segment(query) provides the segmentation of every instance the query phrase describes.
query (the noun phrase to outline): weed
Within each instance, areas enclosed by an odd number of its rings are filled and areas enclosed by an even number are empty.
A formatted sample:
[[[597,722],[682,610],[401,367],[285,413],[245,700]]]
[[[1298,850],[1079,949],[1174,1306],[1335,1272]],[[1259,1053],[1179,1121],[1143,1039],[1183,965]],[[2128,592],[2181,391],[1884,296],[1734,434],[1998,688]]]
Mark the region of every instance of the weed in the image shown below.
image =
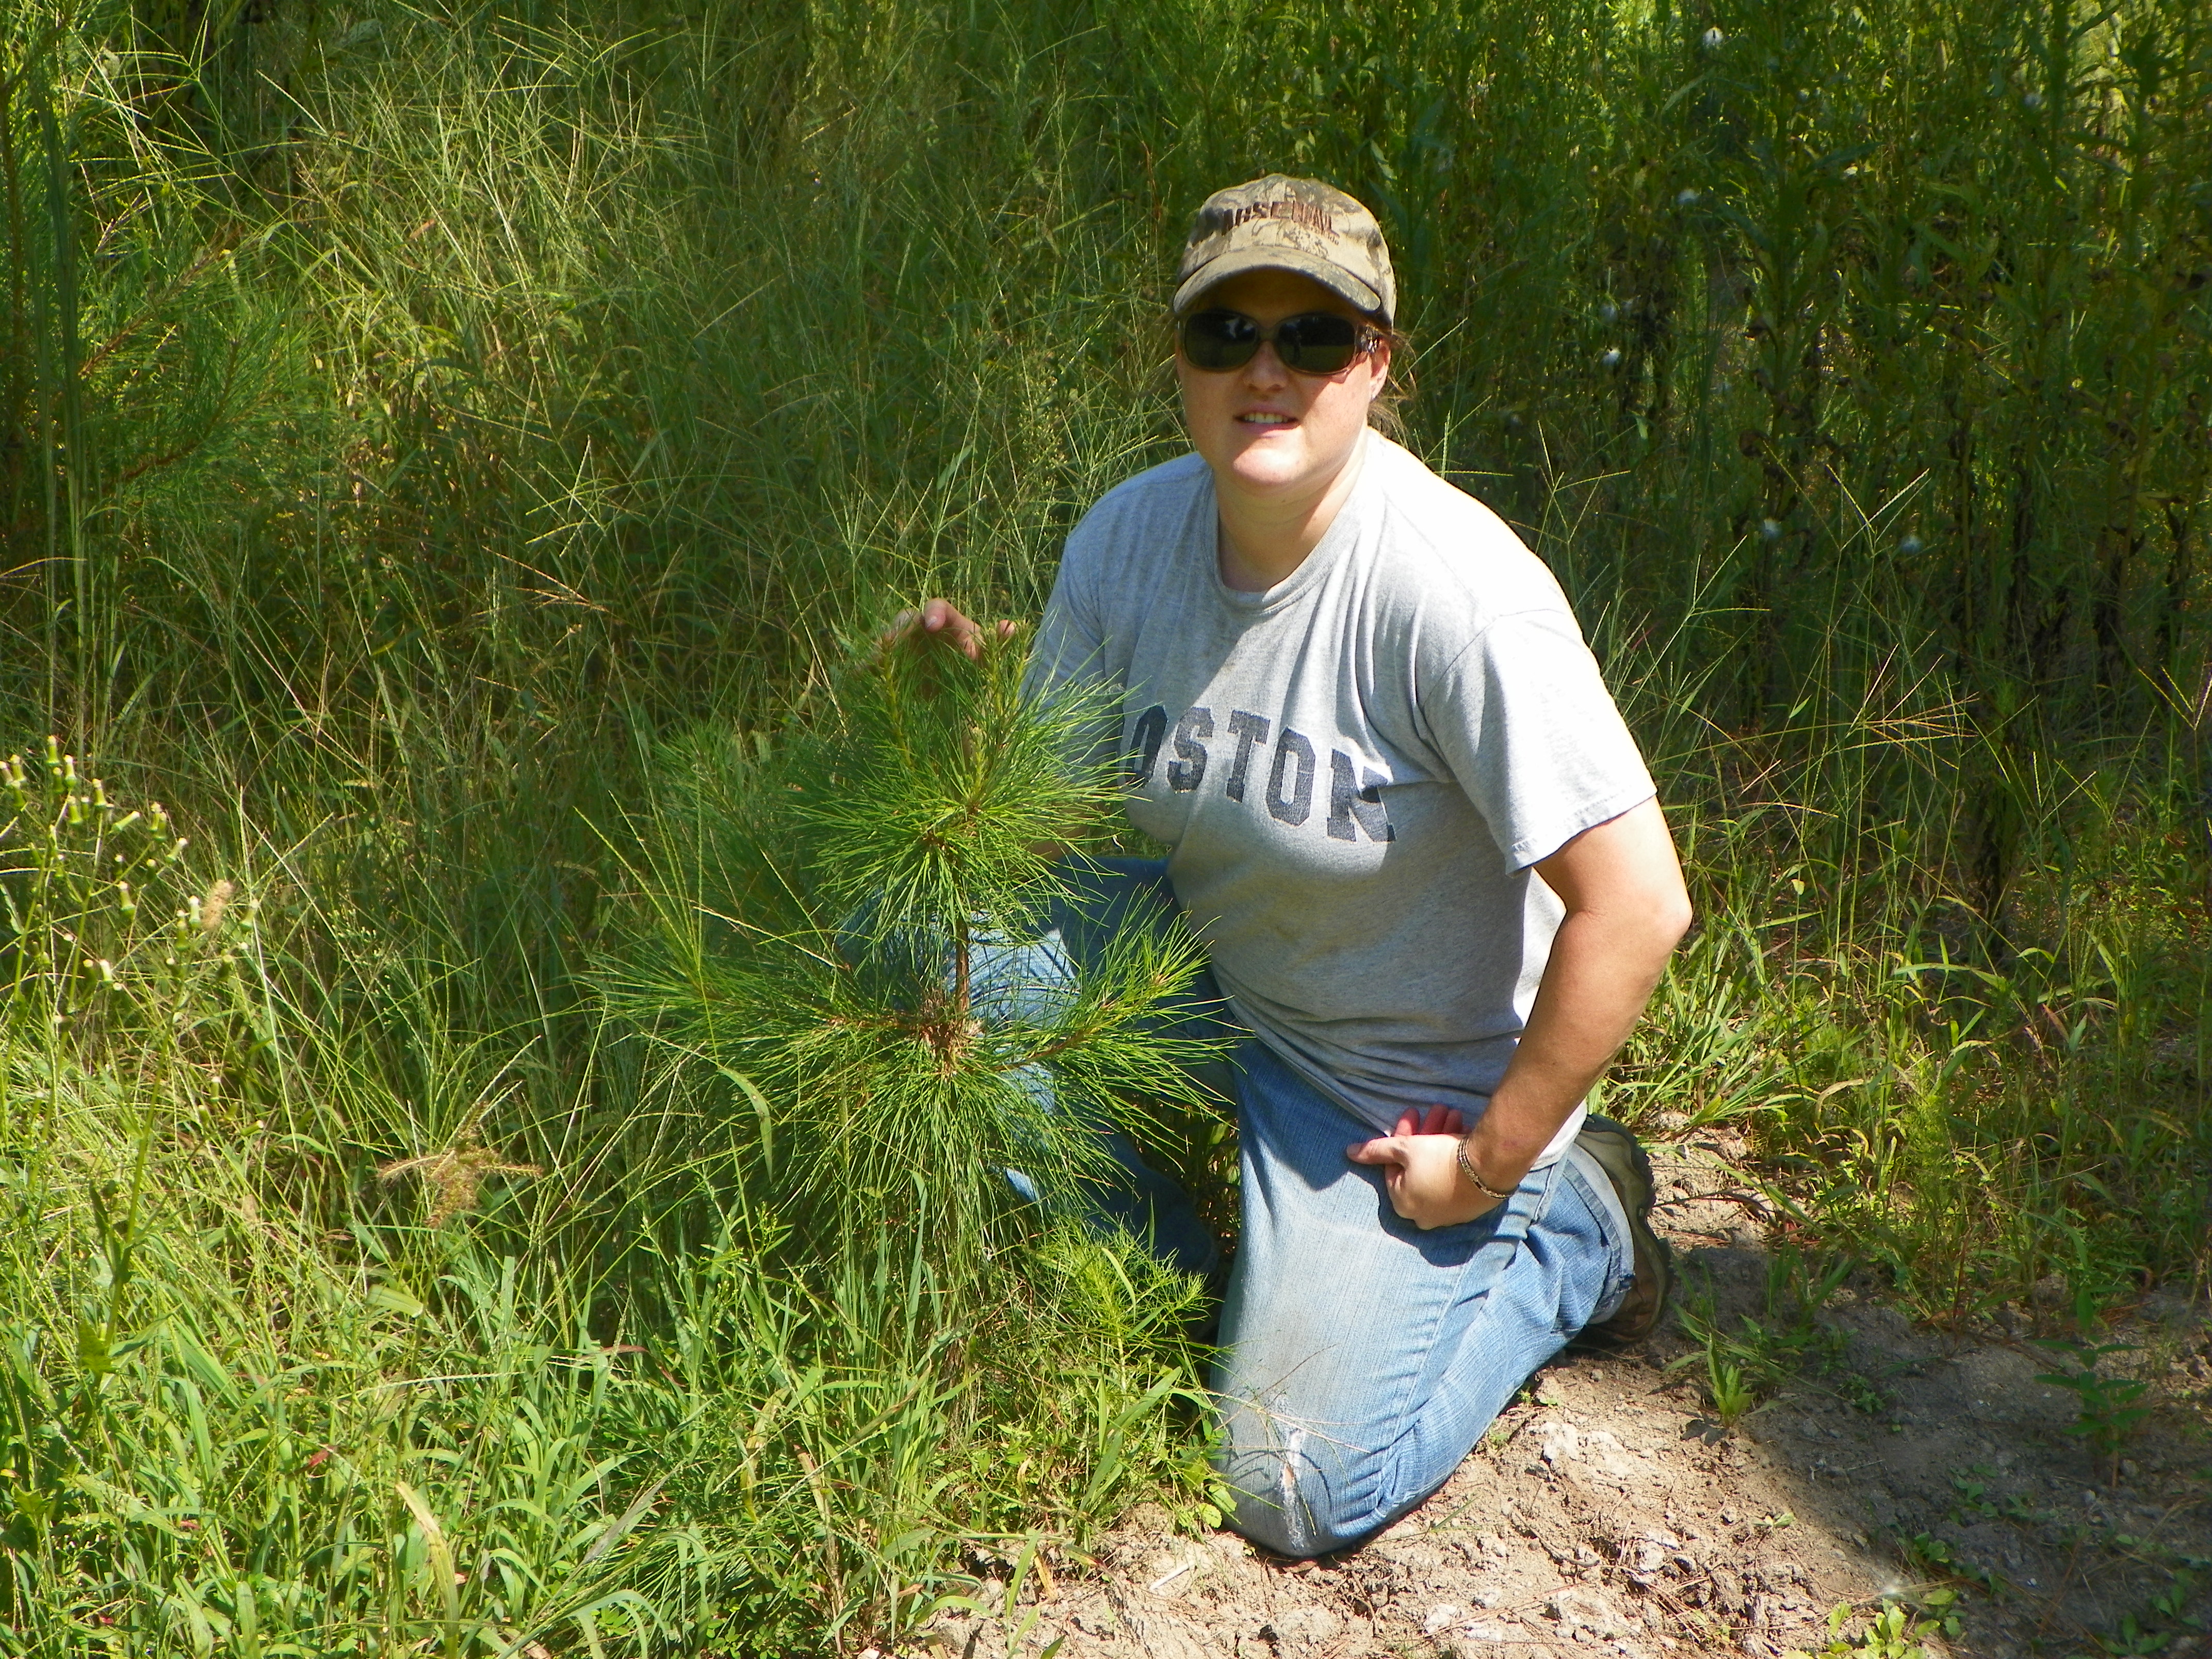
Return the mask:
[[[1708,1399],[1723,1429],[1730,1429],[1753,1408],[1758,1398],[1744,1381],[1740,1366],[1719,1360],[1718,1354],[1709,1348],[1706,1357]]]
[[[1963,1522],[2001,1519],[2033,1523],[2044,1518],[2019,1492],[2006,1493],[2001,1504],[1990,1502],[1986,1483],[1954,1472],[1950,1481],[1960,1500],[1954,1511],[1954,1517]],[[1986,1475],[1990,1472],[1977,1465],[1972,1474]]]
[[[2100,1659],[2106,1656],[2150,1656],[2163,1653],[2179,1638],[2205,1629],[2206,1620],[2191,1611],[2196,1586],[2196,1572],[2185,1566],[2172,1571],[2166,1588],[2155,1596],[2143,1613],[2125,1613],[2112,1630],[2093,1637]],[[2075,1655],[2069,1659],[2089,1659],[2089,1656]]]
[[[1907,1537],[1899,1536],[1895,1541],[1899,1559],[1919,1578],[1929,1581],[1953,1581],[1973,1583],[1986,1593],[1995,1595],[1999,1585],[1996,1577],[1990,1570],[1978,1564],[1959,1559],[1946,1541],[1924,1532]]]
[[[2112,1632],[2094,1637],[2100,1655],[2134,1659],[2137,1656],[2156,1655],[2164,1651],[2173,1639],[2173,1632],[2148,1629],[2140,1623],[2135,1614],[2125,1614]],[[2086,1659],[2086,1656],[2076,1656],[2075,1659]]]
[[[1830,1640],[1812,1654],[1793,1653],[1788,1659],[1936,1659],[1936,1651],[1927,1644],[1932,1638],[1957,1638],[1964,1628],[1956,1615],[1949,1612],[1950,1592],[1937,1590],[1923,1598],[1927,1617],[1897,1601],[1885,1601],[1860,1631],[1847,1636],[1844,1632],[1855,1616],[1848,1603],[1832,1607],[1825,1622]]]
[[[2205,1621],[2190,1613],[2197,1583],[2197,1571],[2184,1566],[2170,1573],[2168,1586],[2151,1602],[2152,1617],[2169,1623],[2183,1625],[2191,1629],[2202,1630]]]
[[[1679,1316],[1681,1328],[1699,1348],[1672,1363],[1677,1368],[1704,1360],[1709,1400],[1723,1427],[1729,1428],[1786,1381],[1807,1372],[1838,1381],[1844,1396],[1860,1410],[1880,1410],[1885,1402],[1878,1389],[1844,1364],[1846,1341],[1841,1332],[1820,1321],[1820,1311],[1848,1276],[1852,1264],[1841,1259],[1815,1268],[1792,1246],[1783,1246],[1769,1256],[1765,1320],[1742,1318],[1735,1333],[1724,1330],[1715,1317],[1711,1289],[1686,1299]]]
[[[2144,1401],[2150,1386],[2140,1379],[2113,1376],[2100,1368],[2114,1355],[2135,1351],[2133,1345],[2118,1343],[2095,1344],[2072,1339],[2036,1339],[2038,1344],[2072,1362],[2069,1370],[2037,1375],[2036,1381],[2072,1391],[2078,1401],[2078,1417],[2066,1431],[2081,1438],[2108,1463],[2110,1484],[2118,1486],[2119,1456],[2124,1444],[2154,1408]]]

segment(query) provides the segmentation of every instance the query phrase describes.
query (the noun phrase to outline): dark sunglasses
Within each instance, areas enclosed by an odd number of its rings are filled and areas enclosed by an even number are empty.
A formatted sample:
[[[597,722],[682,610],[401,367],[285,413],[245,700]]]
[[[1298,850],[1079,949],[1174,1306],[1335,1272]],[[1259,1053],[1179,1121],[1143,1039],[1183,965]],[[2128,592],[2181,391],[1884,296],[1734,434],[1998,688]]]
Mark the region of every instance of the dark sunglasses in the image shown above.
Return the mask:
[[[1372,326],[1337,313],[1316,312],[1297,314],[1265,327],[1251,317],[1232,310],[1218,308],[1199,311],[1180,320],[1177,335],[1183,356],[1195,369],[1226,373],[1250,363],[1262,343],[1271,343],[1285,368],[1310,376],[1334,376],[1373,348],[1380,335]]]

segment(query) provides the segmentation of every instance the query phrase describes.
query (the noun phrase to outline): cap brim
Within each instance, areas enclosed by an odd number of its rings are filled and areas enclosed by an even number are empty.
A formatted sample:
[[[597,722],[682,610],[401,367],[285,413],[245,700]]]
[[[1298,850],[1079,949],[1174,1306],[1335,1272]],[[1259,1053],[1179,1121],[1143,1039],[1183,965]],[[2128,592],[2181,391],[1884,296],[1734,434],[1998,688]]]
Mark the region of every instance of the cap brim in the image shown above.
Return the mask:
[[[1178,286],[1172,303],[1175,315],[1183,316],[1206,290],[1229,278],[1254,270],[1279,270],[1308,276],[1366,314],[1388,325],[1391,320],[1383,307],[1381,295],[1371,287],[1322,258],[1282,246],[1237,250],[1220,255],[1201,266]]]

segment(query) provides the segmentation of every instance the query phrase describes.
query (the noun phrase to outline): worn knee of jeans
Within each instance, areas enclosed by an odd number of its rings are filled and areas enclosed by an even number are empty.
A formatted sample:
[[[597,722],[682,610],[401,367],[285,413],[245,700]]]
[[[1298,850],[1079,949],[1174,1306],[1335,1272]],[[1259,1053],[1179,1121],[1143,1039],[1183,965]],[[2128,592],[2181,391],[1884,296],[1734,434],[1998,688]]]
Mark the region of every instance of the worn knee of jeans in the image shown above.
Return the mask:
[[[1389,1453],[1350,1445],[1323,1425],[1304,1423],[1249,1403],[1237,1407],[1229,1417],[1227,1442],[1216,1463],[1237,1498],[1228,1524],[1243,1536],[1279,1555],[1300,1559],[1347,1548],[1395,1518],[1382,1508]]]

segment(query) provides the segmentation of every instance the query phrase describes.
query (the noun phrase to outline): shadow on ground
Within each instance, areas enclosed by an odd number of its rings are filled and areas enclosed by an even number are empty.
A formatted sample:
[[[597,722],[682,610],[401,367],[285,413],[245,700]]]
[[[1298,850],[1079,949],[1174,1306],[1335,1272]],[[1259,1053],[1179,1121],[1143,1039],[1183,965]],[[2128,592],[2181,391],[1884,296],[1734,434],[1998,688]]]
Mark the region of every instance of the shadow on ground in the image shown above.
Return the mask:
[[[1917,1330],[1866,1285],[1844,1285],[1824,1305],[1819,1355],[1730,1431],[1716,1422],[1706,1399],[1705,1351],[1677,1329],[1630,1357],[1570,1357],[1540,1374],[1438,1494],[1361,1550],[1301,1566],[1259,1557],[1231,1534],[1180,1538],[1139,1513],[1084,1562],[1024,1592],[1012,1620],[945,1618],[925,1643],[966,1659],[1058,1652],[1059,1659],[1443,1659],[1446,1656],[1825,1653],[1832,1608],[1851,1607],[1841,1651],[1863,1652],[1863,1632],[1886,1604],[1954,1614],[1957,1633],[1923,1628],[1902,1651],[2002,1659],[2134,1654],[2180,1659],[2212,1655],[2212,1601],[2197,1589],[2212,1563],[2212,1330],[2201,1307],[2153,1297],[2113,1339],[2138,1345],[2130,1359],[2159,1403],[2115,1465],[2067,1431],[2080,1418],[2075,1395],[2036,1380],[2054,1356],[1997,1328],[1966,1335]],[[1770,1267],[1755,1200],[1737,1188],[1727,1144],[1709,1141],[1654,1152],[1663,1189],[1658,1220],[1676,1245],[1692,1305],[1727,1331],[1768,1314]]]

